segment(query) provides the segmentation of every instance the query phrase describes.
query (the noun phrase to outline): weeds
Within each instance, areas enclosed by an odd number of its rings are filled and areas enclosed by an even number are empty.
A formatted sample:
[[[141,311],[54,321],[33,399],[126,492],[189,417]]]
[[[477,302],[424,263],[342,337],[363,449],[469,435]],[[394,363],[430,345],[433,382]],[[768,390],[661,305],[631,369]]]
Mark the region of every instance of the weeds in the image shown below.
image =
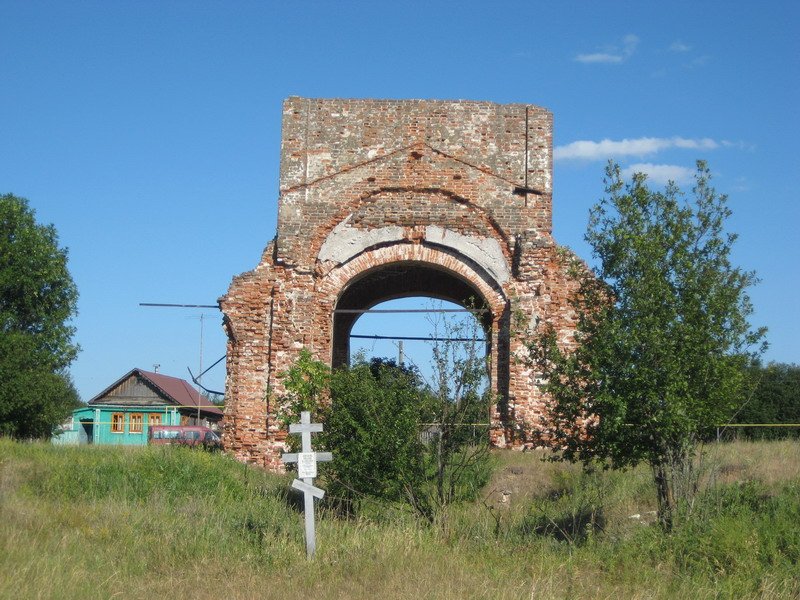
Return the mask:
[[[545,497],[533,501],[529,513],[523,520],[521,527],[521,535],[530,535],[547,536],[573,544],[585,542],[595,534],[603,531],[606,519],[604,513],[605,497],[607,493],[608,480],[596,472],[574,472],[566,471],[558,474],[554,479],[554,489]]]
[[[345,520],[323,510],[318,523],[318,554],[313,564],[305,561],[301,514],[287,492],[288,480],[237,463],[225,457],[177,449],[62,448],[0,441],[0,598],[21,598],[243,598],[499,598],[785,598],[800,597],[800,529],[800,479],[795,475],[800,447],[782,442],[724,445],[713,449],[722,474],[699,493],[693,511],[667,536],[646,517],[656,506],[647,470],[587,473],[569,466],[538,461],[536,454],[498,453],[496,473],[477,501],[449,506],[446,528],[429,527],[410,513],[376,501],[356,517]],[[507,492],[502,503],[492,489]],[[784,477],[773,460],[785,463]]]

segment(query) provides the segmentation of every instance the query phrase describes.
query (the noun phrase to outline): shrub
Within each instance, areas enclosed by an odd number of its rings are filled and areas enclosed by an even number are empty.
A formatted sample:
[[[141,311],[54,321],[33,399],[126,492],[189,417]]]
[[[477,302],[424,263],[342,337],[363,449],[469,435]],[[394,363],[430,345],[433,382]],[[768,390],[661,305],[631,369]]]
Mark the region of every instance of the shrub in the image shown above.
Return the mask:
[[[361,362],[352,367],[335,372],[331,380],[331,405],[326,414],[324,445],[333,452],[334,460],[325,471],[331,492],[348,512],[357,508],[360,499],[371,498],[407,503],[419,515],[431,522],[441,515],[441,509],[453,502],[473,499],[491,476],[493,462],[488,452],[488,443],[484,429],[477,438],[470,428],[462,426],[485,414],[484,399],[474,394],[462,397],[458,403],[432,393],[423,384],[415,369],[400,366],[388,359],[372,359],[369,363]]]
[[[334,460],[325,473],[330,482],[330,494],[344,500],[349,508],[363,496],[396,501],[408,500],[410,490],[418,489],[424,480],[425,474],[421,458],[424,453],[424,447],[419,434],[426,411],[427,397],[422,393],[419,379],[413,370],[397,366],[393,362],[376,359],[369,363],[360,363],[351,368],[337,371],[331,381],[332,406],[327,412],[323,437],[325,445],[333,451]]]

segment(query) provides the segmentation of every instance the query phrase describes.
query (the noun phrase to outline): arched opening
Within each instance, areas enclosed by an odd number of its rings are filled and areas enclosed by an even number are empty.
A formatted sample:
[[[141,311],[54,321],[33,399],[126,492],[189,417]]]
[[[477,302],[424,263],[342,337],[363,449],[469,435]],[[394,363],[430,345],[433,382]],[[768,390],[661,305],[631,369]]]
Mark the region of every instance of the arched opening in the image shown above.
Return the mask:
[[[478,321],[483,332],[487,356],[492,356],[493,325],[494,319],[486,301],[474,287],[453,273],[434,265],[412,262],[400,262],[381,266],[368,271],[349,283],[340,295],[334,311],[332,363],[335,368],[348,363],[351,355],[351,335],[356,321],[370,309],[427,311],[429,303],[420,303],[419,299],[435,299],[449,303],[443,310],[469,309]],[[374,336],[395,336],[393,341],[402,341],[402,337],[426,337],[425,335],[409,336],[399,333],[413,319],[419,326],[421,313],[392,312],[388,313],[369,313],[371,322],[382,327],[391,327],[392,331],[381,332],[373,331]],[[416,298],[418,302],[397,304],[387,304],[385,308],[377,309],[378,305],[384,306],[387,301]],[[373,319],[377,314],[381,314],[382,319]],[[416,318],[408,319],[411,314]]]
[[[455,367],[459,362],[453,358],[470,356],[470,362],[462,361],[461,365],[480,365],[487,378],[474,391],[482,396],[482,390],[491,391],[494,398],[488,407],[489,423],[508,423],[509,361],[509,306],[501,290],[483,275],[454,260],[453,268],[433,262],[400,259],[386,262],[355,272],[345,284],[339,279],[340,291],[333,307],[331,359],[333,368],[349,364],[353,348],[366,341],[368,350],[366,358],[387,358],[399,361],[399,342],[403,341],[407,365],[415,365],[429,389],[456,402],[467,373],[475,374],[476,370]],[[439,341],[403,340],[404,337],[425,338],[434,337],[481,340],[477,343]],[[377,352],[378,340],[352,337],[358,335],[375,335],[388,338]],[[434,359],[434,346],[449,357],[445,361]],[[454,329],[448,325],[467,322],[465,326]],[[431,308],[448,311],[459,311],[443,313],[430,312]],[[442,370],[442,364],[455,366],[449,370]],[[481,427],[473,423],[475,434]]]
[[[486,328],[483,324],[483,314],[472,312],[460,305],[449,301],[423,296],[415,296],[389,300],[373,306],[370,311],[359,316],[352,327],[349,338],[350,352],[350,364],[357,360],[390,359],[403,366],[414,368],[429,387],[436,387],[443,362],[464,361],[467,355],[473,355],[482,363],[491,352],[491,327]],[[488,371],[480,386],[482,390],[490,384]]]
[[[434,262],[401,259],[382,263],[375,267],[361,270],[341,287],[333,310],[331,358],[332,366],[336,367],[348,364],[351,352],[351,335],[355,322],[367,311],[386,301],[419,297],[440,300],[455,304],[457,308],[476,309],[485,342],[485,354],[489,359],[489,385],[498,398],[497,413],[500,420],[507,419],[510,359],[508,330],[510,323],[510,312],[501,292],[489,300],[486,295],[498,290],[476,273],[476,281],[472,282],[463,274]],[[404,313],[386,314],[392,318],[392,335],[403,329]],[[388,357],[396,357],[394,350]],[[380,334],[373,330],[369,334]]]

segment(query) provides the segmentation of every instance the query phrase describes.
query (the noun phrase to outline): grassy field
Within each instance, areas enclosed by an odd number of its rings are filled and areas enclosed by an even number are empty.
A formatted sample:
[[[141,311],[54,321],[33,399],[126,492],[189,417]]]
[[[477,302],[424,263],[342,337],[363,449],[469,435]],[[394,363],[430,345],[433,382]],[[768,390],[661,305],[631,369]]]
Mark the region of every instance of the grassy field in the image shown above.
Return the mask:
[[[710,447],[703,463],[707,488],[681,526],[667,537],[652,525],[655,502],[647,470],[587,474],[573,466],[543,462],[537,453],[500,452],[495,476],[477,502],[453,508],[437,527],[426,526],[398,507],[368,505],[359,519],[344,520],[323,512],[318,525],[318,555],[313,563],[306,562],[298,500],[287,492],[289,479],[247,468],[223,456],[170,448],[115,449],[98,447],[68,448],[0,440],[0,597],[5,598],[380,598],[515,598],[800,598],[800,445],[797,441],[722,444]]]

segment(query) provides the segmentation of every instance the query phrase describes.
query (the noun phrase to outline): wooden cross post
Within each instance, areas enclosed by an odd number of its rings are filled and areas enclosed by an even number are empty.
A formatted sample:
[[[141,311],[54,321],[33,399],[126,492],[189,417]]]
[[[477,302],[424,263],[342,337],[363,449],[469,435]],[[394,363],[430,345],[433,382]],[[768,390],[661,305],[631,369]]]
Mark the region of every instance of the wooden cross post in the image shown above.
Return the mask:
[[[305,537],[308,559],[313,558],[316,549],[315,536],[314,509],[314,497],[322,499],[325,491],[313,485],[313,478],[317,476],[317,462],[326,462],[332,460],[332,454],[328,452],[313,452],[311,444],[311,432],[323,432],[323,425],[319,423],[310,423],[310,411],[301,411],[301,423],[289,425],[289,434],[301,433],[301,453],[284,453],[280,459],[285,463],[298,463],[298,478],[292,482],[292,487],[303,492],[304,496]]]

